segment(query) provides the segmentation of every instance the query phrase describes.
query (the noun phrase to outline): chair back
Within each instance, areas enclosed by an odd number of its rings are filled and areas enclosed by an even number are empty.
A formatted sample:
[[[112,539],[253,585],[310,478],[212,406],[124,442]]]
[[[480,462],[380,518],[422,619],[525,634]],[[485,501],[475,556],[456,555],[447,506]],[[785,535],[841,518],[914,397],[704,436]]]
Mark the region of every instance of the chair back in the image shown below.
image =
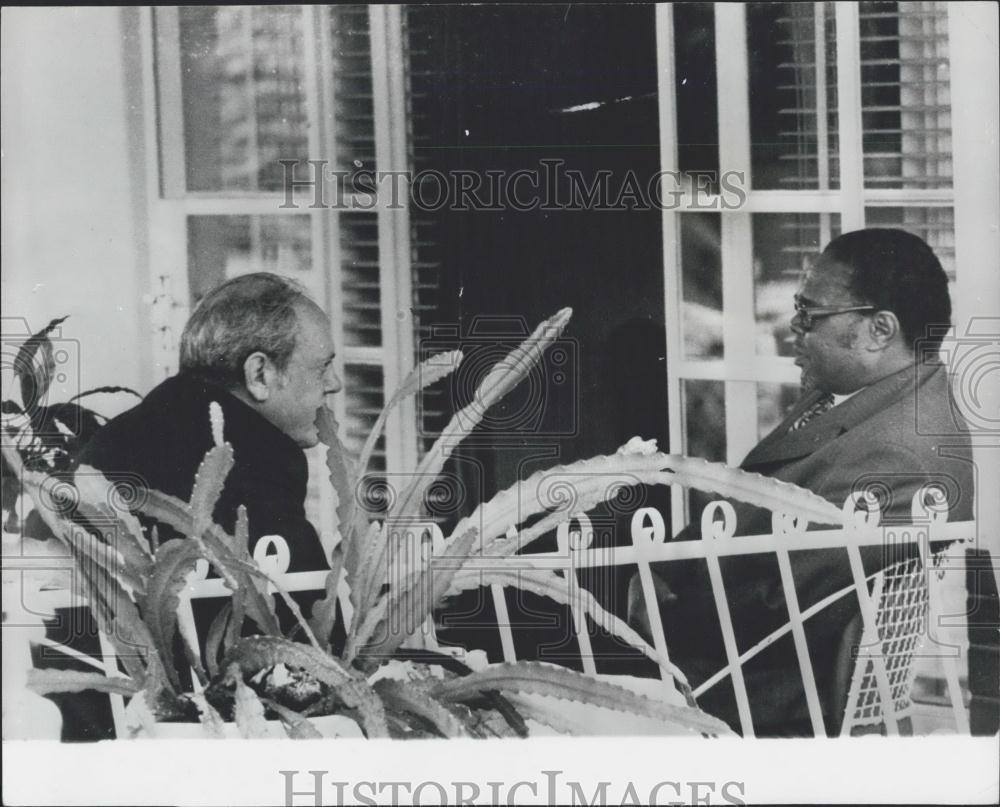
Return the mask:
[[[892,700],[892,711],[897,721],[907,720],[913,710],[910,695],[914,674],[914,657],[921,646],[926,633],[929,599],[927,573],[921,558],[917,557],[889,567],[875,577],[871,599],[877,603],[875,631],[864,630],[859,644],[841,730],[842,737],[860,733],[859,728],[870,726],[884,727],[886,712],[883,708],[872,655],[878,655],[883,660]]]

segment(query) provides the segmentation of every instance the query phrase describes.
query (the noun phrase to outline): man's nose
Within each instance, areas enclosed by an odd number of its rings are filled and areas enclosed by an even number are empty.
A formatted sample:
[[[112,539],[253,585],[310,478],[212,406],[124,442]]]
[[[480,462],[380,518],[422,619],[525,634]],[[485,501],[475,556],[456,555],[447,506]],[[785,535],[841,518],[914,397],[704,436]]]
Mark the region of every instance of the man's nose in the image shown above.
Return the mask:
[[[792,314],[790,321],[790,328],[796,335],[800,336],[806,333],[806,329],[802,326],[801,318],[797,312]]]
[[[343,384],[340,378],[335,371],[331,368],[326,371],[324,379],[324,394],[334,394],[340,392],[343,388]]]

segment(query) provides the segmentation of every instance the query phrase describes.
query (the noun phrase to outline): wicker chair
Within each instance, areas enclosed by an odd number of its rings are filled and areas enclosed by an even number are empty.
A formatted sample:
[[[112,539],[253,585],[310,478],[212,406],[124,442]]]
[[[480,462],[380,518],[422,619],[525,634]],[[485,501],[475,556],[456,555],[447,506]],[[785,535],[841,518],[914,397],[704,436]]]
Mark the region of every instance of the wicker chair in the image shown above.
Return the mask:
[[[842,693],[842,707],[833,706],[832,714],[843,714],[840,730],[841,737],[872,733],[887,733],[886,720],[890,712],[901,734],[912,734],[911,714],[913,709],[910,693],[914,677],[914,658],[925,636],[929,605],[927,573],[919,557],[889,567],[875,576],[871,597],[877,605],[876,614],[877,636],[863,630],[860,614],[851,622],[842,640],[840,656],[842,663],[835,673],[835,679],[843,682],[844,686],[835,686],[835,690]],[[875,655],[880,656],[884,663],[892,700],[892,710],[884,709],[875,667]],[[850,670],[850,681],[848,686],[844,670]]]

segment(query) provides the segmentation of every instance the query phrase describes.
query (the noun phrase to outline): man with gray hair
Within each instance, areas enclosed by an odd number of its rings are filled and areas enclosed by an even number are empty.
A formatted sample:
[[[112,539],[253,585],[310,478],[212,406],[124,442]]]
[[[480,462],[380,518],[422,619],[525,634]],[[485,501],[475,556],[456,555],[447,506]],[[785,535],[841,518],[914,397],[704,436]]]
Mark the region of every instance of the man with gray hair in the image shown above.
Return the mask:
[[[111,476],[123,473],[139,475],[147,487],[189,500],[198,466],[213,441],[208,409],[214,401],[224,415],[224,439],[233,445],[235,461],[214,512],[215,521],[232,533],[239,505],[247,507],[251,547],[264,535],[281,535],[290,547],[290,571],[324,568],[329,565],[314,527],[306,519],[304,505],[309,471],[303,450],[319,443],[316,418],[327,397],[342,387],[331,366],[334,358],[329,319],[297,283],[266,272],[232,278],[207,294],[193,312],[182,334],[179,372],[153,389],[140,404],[110,421],[83,450],[79,461]],[[158,527],[161,540],[180,536],[161,523]]]

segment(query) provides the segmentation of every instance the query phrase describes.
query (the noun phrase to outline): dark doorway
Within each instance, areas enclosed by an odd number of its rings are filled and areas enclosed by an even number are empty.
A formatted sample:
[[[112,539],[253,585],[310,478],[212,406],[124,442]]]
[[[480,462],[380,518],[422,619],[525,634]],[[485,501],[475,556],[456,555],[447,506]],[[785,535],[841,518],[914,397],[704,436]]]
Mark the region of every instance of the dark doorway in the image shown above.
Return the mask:
[[[507,407],[539,405],[539,417],[513,429],[500,412],[500,428],[481,427],[456,459],[455,472],[479,477],[467,489],[488,496],[541,468],[611,452],[635,434],[666,444],[667,426],[661,212],[643,196],[659,167],[654,9],[651,5],[410,6],[407,10],[415,171],[465,172],[478,187],[479,201],[499,201],[492,209],[413,210],[418,262],[430,254],[440,271],[434,311],[421,317],[427,337],[436,321],[465,339],[466,364],[476,368],[475,354],[495,336],[515,344],[518,328],[530,328],[565,306],[573,307],[565,362],[546,369],[540,399],[525,400],[526,390],[514,394]],[[518,198],[490,196],[490,172],[507,179],[520,170],[542,180],[531,207],[532,181],[522,180]],[[603,572],[592,583],[595,595],[623,614],[624,585]],[[568,175],[575,170],[586,189],[607,181],[607,193],[575,206]],[[612,527],[600,541],[627,541],[627,514],[610,509],[602,518]],[[555,625],[532,632],[538,640],[559,645],[562,637],[548,634],[571,622],[559,617]],[[668,512],[667,491],[647,490],[639,498]],[[452,386],[454,406],[475,384],[459,383]],[[515,209],[524,200],[532,209]],[[458,628],[453,638],[466,642]]]
[[[489,171],[508,177],[521,170],[543,178],[547,171],[561,174],[549,209],[517,210],[505,197],[497,209],[418,211],[413,216],[422,222],[433,218],[441,263],[439,323],[461,322],[463,335],[482,317],[523,318],[529,328],[566,305],[575,311],[566,336],[577,342],[575,400],[568,400],[574,385],[552,390],[536,435],[554,434],[564,461],[612,451],[633,434],[666,438],[664,317],[660,210],[629,202],[630,175],[644,189],[659,167],[653,6],[620,5],[450,6],[409,7],[415,169],[465,173],[481,178],[480,198],[488,199]],[[607,174],[609,209],[567,209],[573,193],[565,174],[575,171],[590,184]],[[535,194],[525,178],[517,198],[545,201],[544,189]],[[497,483],[510,484],[512,468],[499,471]]]

